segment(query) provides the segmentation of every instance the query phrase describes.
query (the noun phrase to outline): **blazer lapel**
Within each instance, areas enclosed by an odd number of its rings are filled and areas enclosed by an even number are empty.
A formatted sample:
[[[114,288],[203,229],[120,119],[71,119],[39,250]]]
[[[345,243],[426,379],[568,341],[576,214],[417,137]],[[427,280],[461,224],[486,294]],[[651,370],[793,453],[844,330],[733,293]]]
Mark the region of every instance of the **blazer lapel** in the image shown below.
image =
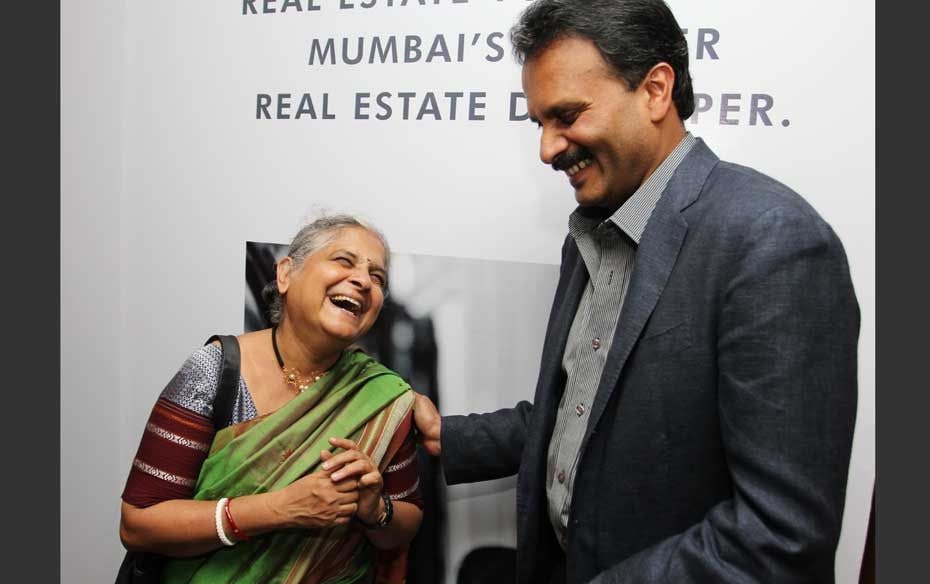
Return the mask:
[[[697,199],[708,175],[719,160],[699,138],[692,149],[676,170],[649,220],[637,250],[634,270],[604,369],[599,383],[587,429],[582,444],[582,453],[591,433],[596,426],[616,386],[626,361],[638,340],[664,289],[676,261],[688,228],[681,212]]]
[[[545,473],[546,454],[558,407],[564,387],[564,378],[561,367],[563,353],[574,316],[588,278],[586,269],[573,240],[566,242],[567,247],[562,266],[563,270],[554,300],[544,346],[534,402],[534,416],[536,422],[530,425],[525,450],[533,454],[524,456],[526,468],[522,470],[518,478],[518,499],[523,495],[532,498],[538,487],[544,484],[540,479]],[[524,517],[520,521],[532,519],[532,513]]]
[[[549,326],[550,330],[547,336],[549,347],[543,362],[547,371],[542,372],[541,379],[546,379],[557,382],[561,375],[561,364],[569,333],[582,295],[589,278],[585,265],[581,258],[576,244],[573,239],[569,238],[564,262],[568,270],[567,276],[564,280],[564,289],[557,293],[552,312],[552,321]],[[545,392],[550,395],[561,396],[561,391]]]
[[[518,582],[524,584],[549,580],[547,572],[559,552],[546,510],[545,474],[548,445],[564,385],[561,368],[562,358],[576,310],[588,280],[588,274],[574,241],[569,236],[565,243],[560,279],[553,302],[544,345],[534,407],[534,423],[529,426],[529,433],[524,449],[523,463],[517,479],[518,535]]]

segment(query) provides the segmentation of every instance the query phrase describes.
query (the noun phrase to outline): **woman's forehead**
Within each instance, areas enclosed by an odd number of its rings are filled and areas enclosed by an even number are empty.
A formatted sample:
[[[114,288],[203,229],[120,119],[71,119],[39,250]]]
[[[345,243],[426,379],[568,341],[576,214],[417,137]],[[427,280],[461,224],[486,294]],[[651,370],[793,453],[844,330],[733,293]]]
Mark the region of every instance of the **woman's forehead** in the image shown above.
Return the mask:
[[[361,227],[345,227],[335,233],[323,250],[330,252],[341,250],[349,252],[357,256],[362,260],[380,264],[382,268],[385,261],[385,249],[383,244],[377,236],[366,229]]]

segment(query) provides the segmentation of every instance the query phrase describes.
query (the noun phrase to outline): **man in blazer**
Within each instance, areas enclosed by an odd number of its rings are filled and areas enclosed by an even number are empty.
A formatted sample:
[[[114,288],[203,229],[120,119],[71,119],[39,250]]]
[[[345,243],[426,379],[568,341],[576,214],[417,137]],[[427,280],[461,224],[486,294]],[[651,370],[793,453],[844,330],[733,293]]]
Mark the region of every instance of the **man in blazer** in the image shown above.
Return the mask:
[[[427,398],[419,397],[414,416],[426,448],[439,456],[448,483],[472,482],[517,474],[518,583],[732,583],[833,582],[856,408],[858,309],[843,248],[832,230],[803,199],[783,185],[751,169],[720,161],[702,141],[685,132],[683,121],[694,111],[687,48],[678,23],[662,0],[539,0],[526,10],[510,35],[523,62],[523,84],[531,117],[541,128],[540,157],[567,175],[580,207],[570,217],[557,290],[548,325],[534,402],[487,414],[440,417]]]

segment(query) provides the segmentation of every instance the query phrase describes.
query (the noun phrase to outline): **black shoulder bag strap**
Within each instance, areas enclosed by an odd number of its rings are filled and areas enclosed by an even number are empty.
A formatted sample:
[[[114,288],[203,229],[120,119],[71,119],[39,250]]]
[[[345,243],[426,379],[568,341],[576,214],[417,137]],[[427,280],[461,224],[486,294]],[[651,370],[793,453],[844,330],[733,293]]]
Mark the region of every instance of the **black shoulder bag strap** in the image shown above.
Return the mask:
[[[207,340],[205,345],[217,340],[221,343],[223,358],[217,390],[213,406],[213,423],[216,432],[229,425],[233,418],[233,409],[238,391],[240,372],[240,348],[236,337],[229,335],[214,335]],[[117,573],[116,584],[157,584],[160,580],[161,569],[165,558],[156,554],[137,552],[127,552]]]
[[[231,335],[213,335],[206,341],[205,345],[217,340],[221,342],[223,361],[220,371],[220,378],[213,406],[213,420],[215,431],[219,431],[229,425],[233,418],[233,411],[238,391],[240,372],[240,350],[237,338]]]

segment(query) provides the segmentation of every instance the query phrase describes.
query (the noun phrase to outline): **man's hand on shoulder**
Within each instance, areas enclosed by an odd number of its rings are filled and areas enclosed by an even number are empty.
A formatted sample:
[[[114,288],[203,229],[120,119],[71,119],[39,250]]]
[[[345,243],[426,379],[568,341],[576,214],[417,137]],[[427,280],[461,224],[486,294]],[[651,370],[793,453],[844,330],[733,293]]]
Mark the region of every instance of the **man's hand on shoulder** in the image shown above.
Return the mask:
[[[429,454],[433,456],[438,456],[441,452],[440,436],[441,428],[441,417],[437,409],[430,399],[422,394],[416,392],[414,407],[414,420],[417,431],[417,441],[421,443]]]

